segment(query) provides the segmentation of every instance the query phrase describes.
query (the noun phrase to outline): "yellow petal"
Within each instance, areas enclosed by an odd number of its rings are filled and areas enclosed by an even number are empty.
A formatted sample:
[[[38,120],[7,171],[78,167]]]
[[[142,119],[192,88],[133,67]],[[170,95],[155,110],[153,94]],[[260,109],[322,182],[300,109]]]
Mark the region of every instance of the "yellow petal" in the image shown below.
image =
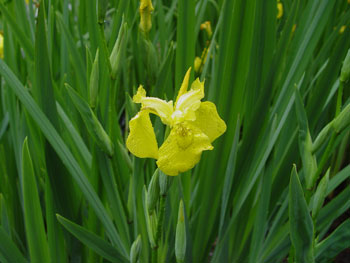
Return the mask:
[[[195,120],[195,116],[194,112],[200,107],[201,101],[201,100],[204,96],[204,82],[200,82],[199,78],[197,78],[192,84],[190,90],[182,95],[181,96],[178,100],[175,109],[173,116],[173,121],[175,124],[186,120],[189,121],[193,121]]]
[[[130,152],[136,156],[142,158],[153,158],[158,159],[158,147],[153,127],[149,116],[149,112],[146,110],[141,110],[135,117],[131,119],[129,123],[130,131],[126,143],[126,145]]]
[[[152,12],[154,10],[151,0],[141,0],[140,7],[140,12],[146,12],[144,11]]]
[[[142,107],[141,109],[147,110],[150,112],[159,116],[164,124],[169,125],[170,125],[172,120],[171,116],[173,112],[173,102],[171,101],[168,102],[154,97],[146,97],[146,92],[143,88],[141,84],[136,94],[134,95],[133,100],[136,103],[141,103]]]
[[[213,148],[208,137],[198,128],[191,124],[186,122],[175,125],[171,131],[168,137],[163,144],[159,149],[159,158],[157,162],[159,169],[163,172],[168,175],[174,176],[186,171],[194,167],[200,160],[201,155],[202,151],[207,150],[212,150]]]
[[[212,142],[226,131],[226,125],[224,121],[222,120],[218,114],[215,104],[209,101],[204,101],[206,102],[202,102],[199,108],[195,113],[196,115],[196,120],[192,123],[196,126],[201,129],[202,132],[206,134],[209,138],[211,143]]]
[[[136,94],[133,97],[133,101],[136,103],[141,103],[143,98],[147,97],[146,96],[146,92],[142,85],[140,85],[138,89]]]
[[[187,92],[189,80],[191,71],[191,66],[187,71],[186,73],[183,81],[179,91],[178,94],[178,95],[175,102],[175,107],[180,97]]]

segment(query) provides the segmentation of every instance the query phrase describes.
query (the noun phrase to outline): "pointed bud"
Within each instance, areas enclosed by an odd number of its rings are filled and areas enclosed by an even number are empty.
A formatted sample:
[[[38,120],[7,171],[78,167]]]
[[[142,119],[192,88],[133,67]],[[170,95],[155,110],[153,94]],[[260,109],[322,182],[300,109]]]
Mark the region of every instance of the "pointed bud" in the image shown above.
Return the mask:
[[[147,207],[149,214],[153,215],[152,214],[156,206],[157,202],[159,198],[159,190],[160,192],[159,185],[159,169],[156,169],[156,170],[153,175],[149,184],[148,190],[147,203]]]
[[[95,108],[98,94],[99,82],[99,51],[97,48],[97,50],[91,72],[89,84],[89,103],[91,108]]]
[[[141,235],[138,235],[137,239],[134,241],[131,247],[130,254],[130,263],[137,263],[137,262],[139,258],[142,246],[141,237]]]
[[[336,132],[339,133],[345,129],[350,123],[350,104],[348,104],[339,114],[333,121],[333,126]]]
[[[159,177],[160,195],[162,196],[166,195],[173,181],[173,177],[168,176],[159,170]]]
[[[148,200],[148,195],[147,190],[145,185],[143,189],[143,193],[142,197],[144,213],[146,221],[146,225],[149,241],[151,245],[152,249],[156,247],[155,238],[155,231],[157,230],[153,230],[157,227],[154,227],[154,221],[156,224],[156,213],[152,213],[154,217],[150,217],[147,207],[146,202],[147,198]]]
[[[120,28],[117,40],[116,41],[111,54],[110,56],[110,60],[112,71],[111,73],[113,77],[115,77],[119,71],[122,65],[122,55],[126,45],[127,37],[126,38],[127,32],[127,24],[123,23]]]
[[[346,56],[341,69],[340,80],[342,82],[347,82],[349,80],[350,74],[350,49],[349,49]]]
[[[177,262],[180,263],[184,262],[186,250],[186,230],[184,216],[185,214],[183,202],[181,199],[180,203],[179,208],[177,225],[176,229],[175,246],[175,253]]]
[[[319,149],[323,144],[330,136],[333,130],[333,122],[330,122],[322,129],[316,138],[312,146],[312,151],[313,153]]]
[[[92,120],[92,128],[96,137],[97,143],[101,148],[103,151],[107,153],[109,157],[113,156],[114,152],[114,146],[111,140],[101,124],[90,108]]]

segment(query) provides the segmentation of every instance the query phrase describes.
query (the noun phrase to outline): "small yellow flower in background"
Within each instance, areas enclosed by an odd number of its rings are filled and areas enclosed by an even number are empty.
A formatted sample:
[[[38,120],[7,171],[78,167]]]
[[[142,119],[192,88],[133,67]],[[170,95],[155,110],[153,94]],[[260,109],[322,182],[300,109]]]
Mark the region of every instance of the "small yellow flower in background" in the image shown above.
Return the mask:
[[[162,100],[158,98],[146,96],[146,92],[141,85],[132,100],[136,103],[141,103],[141,110],[129,122],[130,131],[126,143],[127,147],[131,153],[140,158],[152,158],[157,159],[157,164],[160,170],[168,175],[174,176],[193,168],[199,161],[203,150],[213,150],[212,142],[226,131],[226,123],[219,117],[215,104],[209,101],[201,102],[204,96],[204,83],[197,78],[191,85],[191,89],[187,91],[191,68],[190,68],[185,75],[184,79],[175,102]],[[149,112],[159,116],[162,122],[170,127],[170,133],[159,149],[155,134],[149,115]]]
[[[200,26],[200,30],[204,30],[206,31],[209,38],[209,40],[212,36],[212,32],[211,25],[210,21],[207,21],[203,23]]]
[[[206,47],[205,49],[204,47],[203,53],[202,51],[201,57],[196,57],[194,61],[194,68],[195,72],[200,73],[202,70],[203,66],[206,61],[208,53],[208,47]]]
[[[292,33],[294,33],[296,29],[297,25],[295,23],[292,28]]]
[[[195,72],[200,72],[200,70],[202,65],[202,61],[200,57],[195,57],[194,64],[194,68]]]
[[[344,24],[339,30],[339,34],[345,33],[344,32],[346,28],[346,27]]]
[[[139,26],[142,32],[147,33],[149,32],[152,26],[151,14],[154,9],[152,4],[151,0],[141,0],[139,11],[140,11],[140,24]]]
[[[0,33],[0,58],[3,59],[4,55],[4,38],[2,33]]]
[[[278,10],[277,15],[277,19],[278,19],[282,18],[283,14],[283,4],[280,2],[278,2],[277,5],[277,12]]]

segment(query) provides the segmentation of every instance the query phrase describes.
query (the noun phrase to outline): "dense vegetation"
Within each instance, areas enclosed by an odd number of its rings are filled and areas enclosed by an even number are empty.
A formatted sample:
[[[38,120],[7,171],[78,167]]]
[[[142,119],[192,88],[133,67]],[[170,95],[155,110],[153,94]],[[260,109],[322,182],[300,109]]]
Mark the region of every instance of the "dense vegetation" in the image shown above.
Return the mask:
[[[8,0],[0,2],[0,26],[2,30],[0,41],[0,189],[0,262],[195,262],[307,262],[331,262],[340,253],[350,247],[350,189],[349,184],[350,78],[350,4],[344,0],[215,0],[143,0],[92,0],[86,1],[54,0]],[[215,103],[218,114],[227,125],[221,124],[220,136],[201,155],[193,169],[186,166],[178,176],[166,176],[164,166],[152,158],[139,158],[130,153],[144,148],[133,149],[126,143],[129,133],[129,121],[141,110],[137,90],[141,84],[149,96],[175,101],[186,73],[190,66],[189,87],[197,78],[204,83],[204,100]],[[163,124],[164,119],[150,114],[157,145],[162,145],[175,129]],[[209,114],[208,120],[199,123],[197,135],[209,139],[199,131],[215,123]],[[142,135],[151,130],[138,125],[136,131]],[[175,160],[171,159],[165,165],[175,165]],[[198,115],[192,115],[186,120],[198,119]]]

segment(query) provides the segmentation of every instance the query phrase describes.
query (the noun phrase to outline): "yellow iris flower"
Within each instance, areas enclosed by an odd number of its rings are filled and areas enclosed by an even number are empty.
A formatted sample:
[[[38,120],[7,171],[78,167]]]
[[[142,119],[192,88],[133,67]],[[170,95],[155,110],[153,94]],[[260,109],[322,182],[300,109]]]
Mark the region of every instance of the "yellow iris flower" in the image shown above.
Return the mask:
[[[157,164],[160,170],[168,175],[174,176],[193,168],[199,161],[203,150],[213,150],[212,142],[226,131],[226,123],[219,117],[215,104],[209,101],[201,102],[204,96],[204,82],[200,82],[198,78],[192,83],[190,90],[187,91],[191,68],[187,72],[184,79],[175,102],[162,100],[158,98],[146,96],[146,92],[141,85],[132,100],[136,103],[141,103],[141,110],[129,122],[130,131],[126,143],[127,147],[131,153],[140,158],[153,158],[157,159]],[[170,133],[159,149],[154,130],[148,113],[156,114],[164,124],[170,126]]]

